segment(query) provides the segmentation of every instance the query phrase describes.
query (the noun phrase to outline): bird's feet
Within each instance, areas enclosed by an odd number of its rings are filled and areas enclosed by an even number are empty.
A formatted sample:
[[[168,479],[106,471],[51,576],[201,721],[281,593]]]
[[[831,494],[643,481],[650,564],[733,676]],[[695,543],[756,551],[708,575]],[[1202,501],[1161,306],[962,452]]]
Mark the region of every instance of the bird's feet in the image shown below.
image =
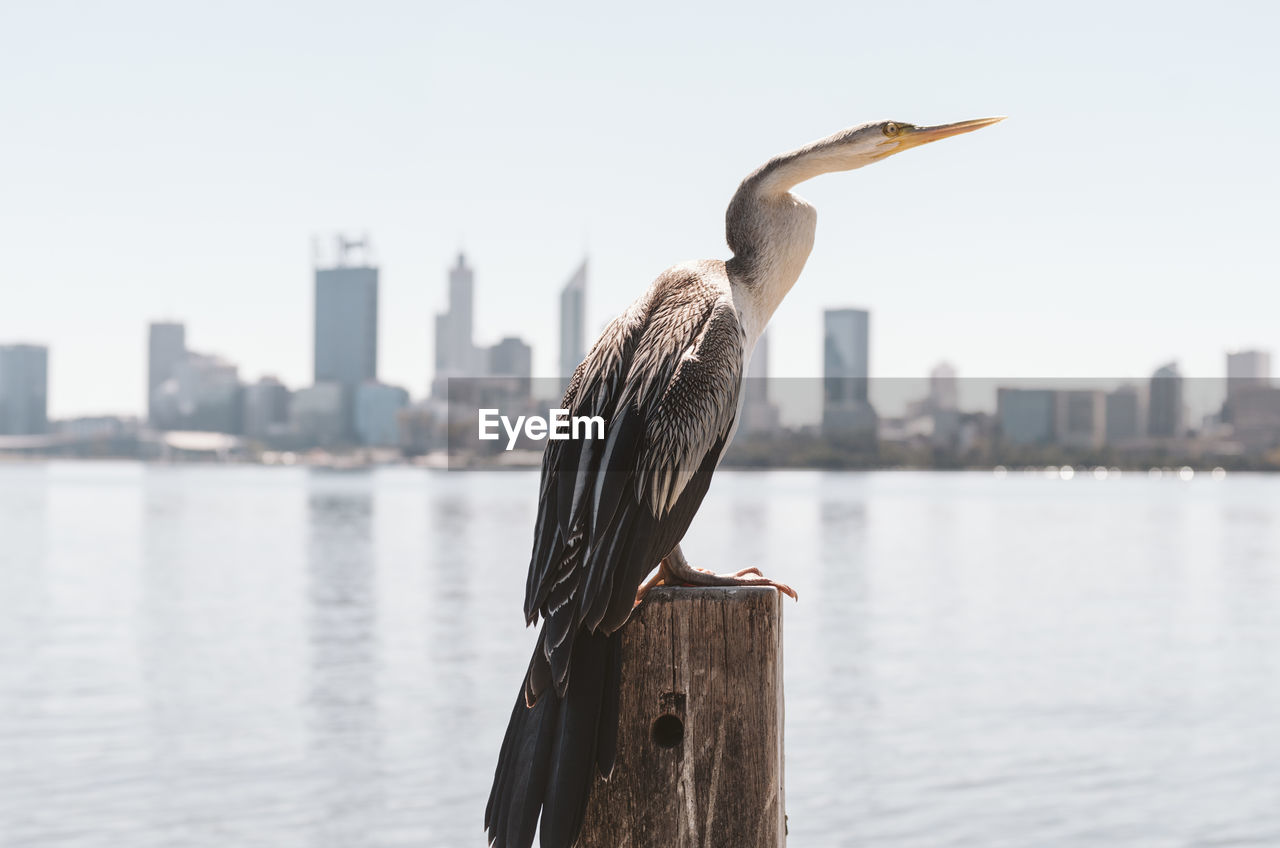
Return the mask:
[[[798,601],[798,595],[790,586],[764,577],[757,567],[749,567],[730,574],[720,574],[691,566],[678,549],[662,561],[654,574],[638,588],[635,604],[639,604],[648,590],[658,585],[693,586],[763,586],[772,587]]]

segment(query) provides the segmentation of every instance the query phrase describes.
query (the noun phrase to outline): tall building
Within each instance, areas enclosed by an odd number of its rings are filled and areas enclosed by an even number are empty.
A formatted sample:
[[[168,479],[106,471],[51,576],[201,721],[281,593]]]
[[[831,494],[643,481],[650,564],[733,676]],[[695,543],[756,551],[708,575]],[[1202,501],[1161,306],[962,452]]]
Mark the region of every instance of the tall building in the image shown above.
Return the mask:
[[[348,240],[340,236],[336,240],[337,250],[334,265],[326,268],[316,267],[315,275],[314,383],[335,383],[343,389],[344,436],[353,436],[353,408],[355,392],[363,382],[377,379],[378,315],[379,269],[370,262],[368,239]],[[358,263],[350,263],[352,249],[358,249],[362,255]]]
[[[174,367],[171,376],[161,384],[153,396],[152,409],[152,425],[159,429],[205,431],[233,434],[241,432],[243,395],[236,366],[220,357],[188,351]]]
[[[1267,451],[1280,447],[1280,387],[1269,385],[1255,385],[1240,390],[1232,401],[1233,415],[1233,426],[1236,437],[1245,449],[1252,453]]]
[[[48,427],[47,410],[48,378],[48,348],[43,346],[26,344],[0,345],[0,435],[37,435],[45,433]]]
[[[1241,394],[1257,388],[1271,386],[1270,352],[1260,350],[1245,350],[1226,353],[1226,365],[1227,375],[1226,398],[1223,409],[1223,420],[1229,422],[1233,421],[1235,402]]]
[[[331,447],[349,439],[345,407],[351,396],[337,382],[318,382],[313,385],[294,392],[290,408],[290,422],[294,431],[307,443],[324,447]]]
[[[931,371],[929,377],[929,391],[928,395],[931,412],[958,410],[958,381],[956,368],[949,363],[943,362],[935,366]]]
[[[157,392],[166,381],[173,377],[176,368],[186,356],[185,325],[178,322],[163,321],[149,323],[148,342],[148,368],[147,399],[148,419],[152,424],[156,424],[156,415],[154,405]]]
[[[251,439],[264,440],[277,435],[281,435],[288,429],[291,398],[291,391],[274,377],[264,376],[256,383],[244,387],[243,415],[244,421],[243,434]]]
[[[1238,382],[1240,386],[1249,385],[1265,385],[1271,382],[1271,360],[1269,351],[1257,350],[1245,350],[1234,352],[1228,352],[1226,356],[1227,365],[1228,389],[1229,395],[1232,385]]]
[[[467,265],[464,254],[459,253],[455,266],[448,271],[448,302],[446,311],[437,315],[435,325],[435,379],[433,383],[433,395],[444,397],[444,382],[449,378],[478,376],[479,356],[474,343],[474,318],[473,313],[474,291],[474,271]]]
[[[1117,387],[1106,395],[1106,441],[1112,444],[1138,438],[1144,435],[1146,431],[1144,419],[1144,396],[1139,386],[1126,385]]]
[[[315,269],[315,303],[314,378],[316,382],[334,382],[353,389],[366,380],[377,379],[377,341],[379,270],[366,259],[358,264],[346,264],[352,247],[368,248],[365,242],[352,242],[339,238],[339,251],[336,264],[332,267]]]
[[[1046,389],[1029,389],[1001,387],[997,389],[997,418],[1001,440],[1008,444],[1021,445],[1046,445],[1054,442],[1057,422],[1057,404],[1054,391]]]
[[[743,388],[742,417],[740,428],[746,434],[761,434],[774,432],[780,428],[780,412],[777,405],[769,401],[769,334],[767,330],[760,337],[752,354]]]
[[[1102,390],[1058,390],[1055,399],[1055,436],[1058,443],[1069,447],[1086,448],[1098,448],[1104,443],[1106,436],[1106,395]]]
[[[1169,363],[1156,370],[1150,380],[1148,418],[1148,435],[1155,437],[1171,437],[1182,436],[1184,429],[1183,388],[1183,380],[1176,363]]]
[[[497,382],[502,382],[503,386],[501,390],[514,397],[525,398],[530,395],[532,388],[532,347],[517,337],[507,337],[485,350],[484,374],[491,378],[508,378],[502,381],[485,381],[497,388]]]
[[[355,430],[360,443],[367,446],[391,447],[400,443],[400,437],[398,419],[399,413],[409,405],[409,394],[404,388],[375,382],[366,382],[357,389],[355,407]]]
[[[829,404],[849,401],[866,401],[868,396],[869,356],[869,312],[857,309],[824,310],[824,398]]]
[[[857,309],[824,310],[824,358],[823,431],[833,433],[874,434],[877,426],[876,415],[868,400],[869,356],[869,312]]]
[[[530,378],[532,373],[532,347],[518,337],[506,337],[487,350],[487,361],[486,374],[492,376]]]
[[[585,357],[586,305],[587,261],[585,258],[560,292],[559,321],[559,374],[562,382],[567,384],[574,371]]]

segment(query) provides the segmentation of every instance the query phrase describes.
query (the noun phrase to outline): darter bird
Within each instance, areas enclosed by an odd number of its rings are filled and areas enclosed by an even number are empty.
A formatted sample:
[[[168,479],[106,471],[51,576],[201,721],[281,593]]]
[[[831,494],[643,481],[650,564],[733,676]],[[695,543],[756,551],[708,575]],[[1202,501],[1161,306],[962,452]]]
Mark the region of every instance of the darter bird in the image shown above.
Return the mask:
[[[731,259],[688,262],[666,269],[624,313],[609,324],[572,377],[561,404],[573,416],[601,416],[608,423],[605,439],[548,441],[542,467],[539,508],[524,607],[527,623],[544,622],[502,745],[485,814],[488,841],[498,848],[530,848],[538,823],[542,848],[569,848],[577,841],[596,769],[607,779],[615,762],[618,720],[621,628],[647,588],[658,583],[701,586],[766,585],[795,597],[794,591],[751,568],[732,574],[714,574],[691,567],[679,546],[738,424],[742,381],[753,349],[774,311],[798,279],[814,243],[816,209],[790,191],[795,185],[821,174],[856,169],[926,143],[982,128],[1003,119],[988,118],[928,127],[887,120],[853,127],[772,159],[742,180],[727,209],[726,233]]]

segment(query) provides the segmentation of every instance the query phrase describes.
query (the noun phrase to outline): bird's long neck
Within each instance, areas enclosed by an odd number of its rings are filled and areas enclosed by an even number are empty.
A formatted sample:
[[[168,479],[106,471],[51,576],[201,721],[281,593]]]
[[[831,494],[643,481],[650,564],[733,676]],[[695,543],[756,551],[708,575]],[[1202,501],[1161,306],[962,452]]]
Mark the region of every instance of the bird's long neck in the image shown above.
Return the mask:
[[[773,313],[797,280],[812,249],[816,227],[816,209],[789,191],[763,191],[745,182],[730,204],[726,222],[729,243],[734,255],[726,264],[749,342],[752,346],[763,331]]]
[[[776,308],[797,280],[813,247],[817,210],[790,191],[799,183],[822,174],[861,167],[871,160],[866,144],[851,143],[851,131],[844,131],[775,157],[744,180],[733,197],[726,214],[726,234],[733,256],[726,264],[738,300],[744,305],[744,321],[750,343],[754,343]]]

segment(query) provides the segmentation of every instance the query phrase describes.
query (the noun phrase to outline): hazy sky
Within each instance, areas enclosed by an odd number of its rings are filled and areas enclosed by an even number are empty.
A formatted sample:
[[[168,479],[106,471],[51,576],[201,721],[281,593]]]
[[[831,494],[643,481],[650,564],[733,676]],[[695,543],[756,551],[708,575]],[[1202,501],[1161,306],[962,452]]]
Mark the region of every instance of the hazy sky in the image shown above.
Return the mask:
[[[1006,123],[799,187],[819,209],[818,241],[803,277],[773,320],[774,374],[819,375],[822,306],[871,308],[873,374],[914,377],[946,357],[966,376],[1142,376],[1173,357],[1192,375],[1220,375],[1225,348],[1262,345],[1280,353],[1275,151],[1280,150],[1279,14],[1272,3],[738,3],[696,9],[687,2],[638,4],[358,3],[6,3],[0,15],[0,340],[50,344],[52,415],[143,410],[146,321],[164,316],[186,320],[191,346],[230,357],[249,380],[270,372],[295,385],[311,381],[311,235],[339,228],[371,232],[382,269],[381,377],[422,395],[430,375],[431,316],[444,306],[446,270],[461,245],[476,268],[478,342],[518,333],[534,343],[536,371],[554,372],[557,291],[586,250],[592,263],[589,315],[592,334],[672,262],[725,255],[723,209],[741,177],[770,156],[846,126],[884,117],[924,124],[1006,113]]]

